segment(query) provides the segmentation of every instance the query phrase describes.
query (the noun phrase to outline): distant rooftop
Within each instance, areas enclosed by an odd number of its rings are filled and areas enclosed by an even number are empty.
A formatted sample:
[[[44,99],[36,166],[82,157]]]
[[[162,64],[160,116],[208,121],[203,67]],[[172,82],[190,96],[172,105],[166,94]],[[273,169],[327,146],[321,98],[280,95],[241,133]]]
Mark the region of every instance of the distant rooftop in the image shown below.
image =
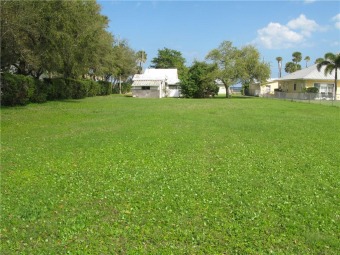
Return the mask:
[[[179,82],[177,69],[146,69],[143,74],[135,74],[133,78],[133,81],[146,80],[167,80],[167,83],[170,84],[175,84]]]
[[[335,71],[331,72],[333,73],[331,74],[328,73],[327,75],[324,74],[325,66],[322,67],[320,71],[320,73],[317,69],[317,64],[315,64],[311,66],[303,69],[301,70],[296,71],[281,78],[278,80],[292,80],[296,79],[309,80],[334,80],[335,76]]]

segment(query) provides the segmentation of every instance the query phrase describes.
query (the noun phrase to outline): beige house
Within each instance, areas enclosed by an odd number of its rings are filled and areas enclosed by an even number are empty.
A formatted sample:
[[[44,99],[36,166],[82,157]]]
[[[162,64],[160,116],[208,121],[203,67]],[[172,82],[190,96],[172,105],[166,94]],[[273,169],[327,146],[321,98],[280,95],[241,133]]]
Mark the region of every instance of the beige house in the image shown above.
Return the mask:
[[[262,83],[257,81],[254,82],[249,85],[249,95],[254,96],[262,96],[270,94],[274,94],[274,89],[276,89],[279,87],[278,78],[271,78],[266,81],[267,82]]]
[[[148,98],[178,97],[180,96],[180,89],[178,76],[177,69],[146,69],[143,74],[135,74],[133,78],[132,93],[133,97]]]
[[[315,63],[314,65],[287,75],[279,79],[279,87],[283,92],[292,93],[303,93],[305,88],[312,87],[317,87],[319,90],[320,96],[324,98],[334,98],[334,91],[335,91],[334,87],[335,71],[330,74],[324,75],[325,66],[321,67],[320,73],[317,69],[317,65]],[[340,82],[337,78],[337,93],[336,98],[340,100],[340,88],[339,90]]]

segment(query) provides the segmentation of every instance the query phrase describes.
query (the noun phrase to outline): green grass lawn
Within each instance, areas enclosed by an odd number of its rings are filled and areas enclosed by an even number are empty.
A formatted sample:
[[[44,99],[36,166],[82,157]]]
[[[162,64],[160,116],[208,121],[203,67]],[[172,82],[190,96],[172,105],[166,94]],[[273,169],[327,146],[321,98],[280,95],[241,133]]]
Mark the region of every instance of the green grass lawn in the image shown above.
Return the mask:
[[[257,98],[211,99],[202,100],[186,99],[140,99],[116,96],[109,96],[40,104],[33,104],[23,107],[1,108],[1,254],[271,254],[340,254],[340,108],[336,107]]]

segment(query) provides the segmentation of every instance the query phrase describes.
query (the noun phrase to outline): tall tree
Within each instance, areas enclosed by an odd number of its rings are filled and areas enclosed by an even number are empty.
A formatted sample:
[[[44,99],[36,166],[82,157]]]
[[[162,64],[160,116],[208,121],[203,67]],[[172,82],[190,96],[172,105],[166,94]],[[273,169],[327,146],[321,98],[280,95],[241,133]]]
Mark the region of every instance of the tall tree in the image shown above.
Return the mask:
[[[115,84],[119,82],[120,87],[122,81],[126,81],[129,77],[136,73],[137,69],[136,62],[136,54],[129,46],[126,40],[125,40],[117,42],[113,49],[113,57],[114,61],[113,66],[113,76],[115,80]]]
[[[276,57],[276,59],[278,63],[279,77],[280,79],[282,75],[282,74],[281,70],[282,72],[282,57],[278,56],[280,57]]]
[[[141,50],[136,53],[137,62],[139,63],[138,72],[140,74],[142,73],[143,67],[142,69],[142,64],[146,62],[147,58],[147,55],[145,51],[143,50]]]
[[[66,77],[78,77],[83,74],[88,72],[89,68],[95,66],[98,70],[98,66],[103,63],[102,59],[112,46],[112,37],[106,30],[108,23],[108,19],[100,14],[100,7],[95,0],[83,1],[13,1],[3,0],[1,3],[2,14],[1,12],[1,61],[1,69],[5,70],[13,66],[17,67],[18,73],[29,74],[39,77],[42,72],[57,73],[63,74]]]
[[[329,73],[330,75],[334,70],[335,75],[334,84],[334,97],[336,101],[337,89],[337,74],[338,68],[340,71],[340,53],[334,54],[330,52],[325,54],[323,59],[320,58],[320,62],[318,62],[317,67],[318,71],[320,72],[322,67],[325,66],[325,70],[324,71],[325,75]]]
[[[152,59],[151,63],[152,63],[151,67],[159,69],[164,68],[177,68],[179,77],[180,80],[184,79],[185,75],[186,75],[187,69],[185,65],[185,58],[183,57],[181,52],[167,48],[163,48],[165,49],[159,49],[158,52],[158,56]]]
[[[297,66],[300,61],[301,63],[302,58],[302,56],[301,52],[295,52],[292,54],[293,58],[292,60]]]
[[[213,50],[209,52],[206,58],[216,64],[218,68],[214,73],[215,77],[223,83],[226,89],[226,97],[230,97],[230,86],[231,86],[239,82],[241,82],[244,87],[248,87],[251,82],[255,80],[263,81],[269,78],[270,72],[269,64],[265,63],[260,60],[260,53],[255,47],[250,45],[242,47],[243,48],[239,49],[235,48],[230,41],[223,41],[217,49],[213,49]]]
[[[215,73],[216,79],[219,79],[224,85],[226,89],[226,97],[229,98],[230,96],[230,87],[238,82],[237,64],[236,60],[238,52],[237,48],[232,45],[232,42],[228,41],[223,41],[218,48],[211,50],[206,57],[206,59],[210,60],[217,65],[218,68]]]
[[[308,62],[310,61],[310,57],[308,56],[307,55],[304,59],[306,62],[306,69],[308,66]]]
[[[186,97],[195,98],[204,98],[217,95],[218,91],[218,86],[216,85],[214,76],[212,75],[218,67],[214,64],[209,64],[205,62],[194,61],[193,65],[192,65],[188,71],[188,78],[184,81],[181,82],[181,94]]]
[[[264,61],[261,61],[261,57],[259,51],[255,47],[251,45],[247,45],[238,50],[236,61],[236,67],[239,81],[241,82],[244,88],[248,88],[251,82],[255,81],[264,82],[270,77],[270,70],[269,63],[265,63]]]

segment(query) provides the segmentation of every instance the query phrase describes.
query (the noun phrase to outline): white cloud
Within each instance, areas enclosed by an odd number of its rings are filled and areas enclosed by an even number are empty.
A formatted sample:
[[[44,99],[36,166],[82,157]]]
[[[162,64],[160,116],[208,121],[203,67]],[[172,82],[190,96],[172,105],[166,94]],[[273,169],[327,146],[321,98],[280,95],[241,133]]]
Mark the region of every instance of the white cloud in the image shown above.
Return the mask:
[[[321,28],[314,20],[307,19],[305,15],[301,14],[297,19],[294,19],[288,22],[287,25],[290,29],[296,30],[300,30],[302,34],[306,36],[310,36],[312,32],[322,29]]]
[[[312,32],[320,31],[324,29],[313,20],[307,19],[305,15],[301,14],[298,18],[290,20],[285,26],[279,23],[275,23],[271,22],[265,27],[257,31],[257,38],[253,41],[267,48],[272,49],[277,49],[290,48],[300,44],[304,43],[307,38],[311,36]]]
[[[335,27],[338,29],[340,29],[340,13],[338,14],[331,19],[334,21],[335,21]]]
[[[340,13],[336,15],[331,19],[335,21],[340,21]]]
[[[258,36],[256,40],[257,42],[261,44],[265,47],[271,49],[285,48],[289,48],[293,46],[293,44],[295,44],[303,41],[303,36],[291,30],[286,26],[282,25],[278,23],[269,23],[266,27],[261,29],[256,32],[258,32]]]

